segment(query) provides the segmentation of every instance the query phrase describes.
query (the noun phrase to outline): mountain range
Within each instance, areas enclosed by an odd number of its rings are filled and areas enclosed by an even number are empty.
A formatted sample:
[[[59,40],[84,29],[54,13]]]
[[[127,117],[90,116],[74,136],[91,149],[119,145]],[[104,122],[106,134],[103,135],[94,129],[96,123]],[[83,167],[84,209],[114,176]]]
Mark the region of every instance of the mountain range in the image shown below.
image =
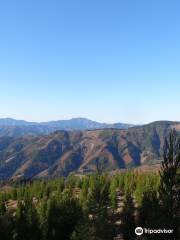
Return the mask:
[[[77,130],[89,130],[111,128],[126,129],[134,126],[135,125],[123,123],[108,124],[106,123],[101,123],[84,118],[75,118],[68,120],[63,120],[44,122],[36,123],[38,122],[30,122],[22,120],[17,120],[10,118],[2,118],[4,119],[0,119],[0,137],[5,136],[14,137],[18,137],[26,135],[42,135],[51,133],[58,130],[64,130],[68,131]]]
[[[170,130],[174,129],[180,133],[180,122],[160,121],[141,126],[136,126],[124,129],[112,128],[105,128],[82,130],[73,130],[69,131],[65,130],[60,130],[42,135],[37,134],[31,135],[23,134],[19,137],[15,136],[4,136],[0,137],[0,179],[12,179],[48,177],[65,176],[72,172],[81,173],[96,171],[98,167],[104,170],[111,171],[119,169],[124,169],[142,166],[152,166],[160,163],[162,159],[162,154],[165,136],[166,137]],[[36,124],[30,125],[33,129]],[[15,127],[22,127],[21,126],[13,126]]]

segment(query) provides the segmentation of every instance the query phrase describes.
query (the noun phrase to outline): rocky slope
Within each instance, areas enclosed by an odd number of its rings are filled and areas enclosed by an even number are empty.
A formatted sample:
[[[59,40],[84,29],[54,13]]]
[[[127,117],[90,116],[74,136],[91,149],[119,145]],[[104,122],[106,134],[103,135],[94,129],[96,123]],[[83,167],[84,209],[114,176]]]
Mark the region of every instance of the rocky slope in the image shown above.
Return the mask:
[[[0,137],[0,179],[17,178],[50,177],[62,175],[67,176],[70,172],[75,171],[81,172],[94,171],[98,167],[104,170],[112,170],[124,168],[129,168],[144,165],[159,163],[162,158],[162,150],[165,138],[170,130],[174,128],[178,131],[180,131],[180,123],[174,122],[155,122],[147,125],[121,130],[123,129],[105,129],[81,131],[57,131],[48,135],[40,136],[25,136],[20,138],[6,137]]]

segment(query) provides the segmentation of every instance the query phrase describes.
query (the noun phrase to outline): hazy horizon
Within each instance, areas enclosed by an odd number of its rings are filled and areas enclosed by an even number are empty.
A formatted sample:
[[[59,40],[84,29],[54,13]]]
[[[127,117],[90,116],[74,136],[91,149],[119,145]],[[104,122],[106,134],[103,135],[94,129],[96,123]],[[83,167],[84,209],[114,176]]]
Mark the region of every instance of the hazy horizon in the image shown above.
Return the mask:
[[[21,120],[24,121],[38,123],[42,123],[54,121],[65,120],[80,119],[82,119],[80,118],[85,119],[101,123],[110,124],[122,123],[136,125],[145,125],[153,122],[164,121],[180,122],[180,120],[176,120],[162,119],[155,120],[148,122],[140,123],[130,122],[126,122],[119,120],[120,121],[111,122],[99,120],[93,119],[86,117],[80,116],[78,117],[62,118],[53,119],[43,120],[39,120],[31,119],[33,120],[23,118],[19,118],[19,119],[11,117],[0,117],[0,119],[11,119],[21,121]]]
[[[1,53],[0,62],[0,118],[9,117],[17,119],[24,119],[30,121],[44,121],[75,118],[80,116],[97,121],[110,123],[119,122],[142,124],[160,120],[167,120],[176,121],[180,120],[179,104],[180,82],[180,49],[179,45],[180,39],[180,17],[179,12],[180,2],[176,0],[172,1],[157,1],[153,0],[149,2],[141,0],[135,1],[120,1],[116,0],[110,1],[84,1],[80,0],[74,1],[59,1],[55,0],[50,2],[33,0],[29,2],[20,0],[16,1],[8,0],[1,3],[0,26],[0,49]]]

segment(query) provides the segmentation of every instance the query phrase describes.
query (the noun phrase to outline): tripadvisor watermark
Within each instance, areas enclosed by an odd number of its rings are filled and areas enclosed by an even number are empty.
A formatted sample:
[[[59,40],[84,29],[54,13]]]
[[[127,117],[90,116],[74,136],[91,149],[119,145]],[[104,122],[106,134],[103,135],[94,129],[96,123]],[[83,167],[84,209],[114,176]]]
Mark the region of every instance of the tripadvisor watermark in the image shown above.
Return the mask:
[[[144,234],[173,234],[174,230],[172,229],[164,229],[166,228],[162,229],[151,229],[147,228],[137,227],[135,230],[135,234],[139,236],[143,235]]]

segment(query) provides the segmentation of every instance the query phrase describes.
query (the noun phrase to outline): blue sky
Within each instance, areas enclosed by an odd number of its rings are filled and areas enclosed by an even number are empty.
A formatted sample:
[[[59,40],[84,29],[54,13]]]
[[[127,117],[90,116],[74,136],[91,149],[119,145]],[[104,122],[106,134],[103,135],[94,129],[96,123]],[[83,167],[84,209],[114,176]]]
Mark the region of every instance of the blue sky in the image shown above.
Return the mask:
[[[104,122],[114,122],[145,123],[157,120],[180,120],[180,113],[179,109],[180,97],[180,2],[173,0],[153,0],[149,1],[139,0],[63,0],[26,0],[8,0],[0,2],[0,117],[9,117],[37,121],[45,121],[55,119],[67,119],[73,117],[85,117]]]

